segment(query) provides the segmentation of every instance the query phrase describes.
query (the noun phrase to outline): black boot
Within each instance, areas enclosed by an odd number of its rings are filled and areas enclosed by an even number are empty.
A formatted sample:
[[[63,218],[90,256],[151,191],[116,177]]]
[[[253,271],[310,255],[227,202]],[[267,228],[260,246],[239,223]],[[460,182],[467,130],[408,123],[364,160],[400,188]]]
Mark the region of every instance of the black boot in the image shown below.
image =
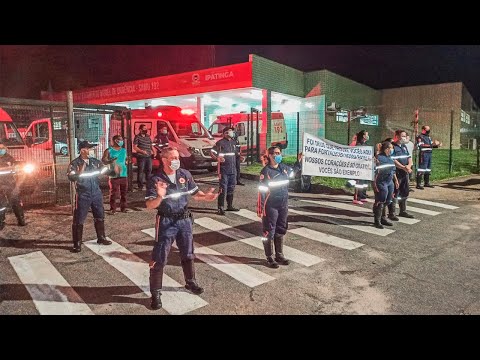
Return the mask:
[[[94,219],[94,223],[97,236],[97,243],[100,244],[105,245],[109,245],[113,243],[110,240],[106,239],[104,225],[104,220],[102,219]]]
[[[417,173],[416,178],[416,188],[422,190],[425,188],[421,185],[422,177],[422,173],[420,172],[421,173]]]
[[[375,227],[380,229],[384,229],[383,225],[381,223],[382,210],[383,204],[379,203],[381,204],[374,204],[373,208],[374,216],[374,223]]]
[[[277,262],[273,259],[273,243],[271,239],[266,238],[262,238],[262,242],[264,247],[265,254],[267,259],[267,266],[268,266],[272,268],[278,268],[279,266]]]
[[[414,216],[408,213],[407,214],[406,207],[406,203],[407,199],[403,199],[399,201],[399,203],[400,211],[399,216],[407,218],[414,218]]]
[[[239,209],[234,207],[233,206],[233,194],[227,194],[227,207],[226,211],[239,211]]]
[[[72,230],[73,248],[73,252],[77,253],[81,251],[81,246],[83,235],[83,224],[72,224]]]
[[[283,243],[284,237],[281,235],[276,235],[274,236],[275,256],[275,260],[278,264],[283,265],[289,265],[289,260],[284,257],[283,250]]]
[[[393,221],[399,221],[398,217],[395,215],[396,205],[396,199],[393,199],[391,203],[388,206],[388,218]]]
[[[185,288],[195,294],[200,294],[204,292],[204,289],[197,284],[195,277],[194,264],[194,260],[186,259],[188,260],[182,260],[181,262],[186,284]]]
[[[424,174],[425,180],[424,187],[434,188],[434,186],[430,184],[429,180],[430,176],[430,173],[429,172],[425,172],[425,176]]]
[[[393,223],[387,220],[386,213],[387,206],[386,204],[382,204],[382,213],[381,211],[382,216],[380,220],[381,224],[384,225],[389,226],[393,226]]]
[[[163,280],[163,268],[158,269],[150,269],[150,281],[151,303],[151,308],[156,311],[162,307],[161,296],[161,292]]]
[[[221,192],[218,197],[218,201],[217,199],[218,205],[218,209],[217,214],[220,215],[225,215],[224,206],[225,198],[225,194],[222,192]]]
[[[18,225],[21,226],[26,226],[25,218],[24,213],[23,206],[19,204],[14,204],[16,205],[12,205],[12,210],[13,210],[16,217],[17,217]]]

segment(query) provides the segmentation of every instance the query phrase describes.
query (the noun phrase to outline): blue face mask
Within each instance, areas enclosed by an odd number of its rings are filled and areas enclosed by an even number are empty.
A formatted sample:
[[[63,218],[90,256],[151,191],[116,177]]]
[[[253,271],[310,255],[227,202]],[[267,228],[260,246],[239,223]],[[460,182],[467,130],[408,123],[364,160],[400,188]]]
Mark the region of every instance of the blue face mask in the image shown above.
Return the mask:
[[[276,155],[275,154],[274,159],[277,164],[280,164],[282,161],[282,155]]]
[[[0,155],[2,155],[2,156],[6,154],[6,149],[0,149]]]
[[[124,143],[124,141],[117,141],[115,142],[119,145],[118,146],[122,147]]]
[[[395,151],[393,148],[390,152],[390,156],[394,156],[395,152]]]

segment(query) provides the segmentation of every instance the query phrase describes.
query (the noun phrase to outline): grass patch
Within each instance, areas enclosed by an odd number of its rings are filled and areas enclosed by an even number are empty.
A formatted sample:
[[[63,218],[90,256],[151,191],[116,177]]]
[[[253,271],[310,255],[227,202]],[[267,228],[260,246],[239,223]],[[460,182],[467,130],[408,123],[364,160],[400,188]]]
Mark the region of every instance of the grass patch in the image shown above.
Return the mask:
[[[436,181],[474,174],[477,174],[479,170],[477,167],[477,156],[475,150],[453,150],[452,172],[449,173],[449,149],[434,149],[432,157],[432,166],[431,181]],[[345,184],[348,179],[343,178],[325,177],[312,177],[312,184],[319,184],[336,189],[345,188]],[[258,175],[263,167],[260,163],[255,163],[242,169],[242,172],[254,175]],[[296,156],[285,156],[282,161],[286,164],[292,166],[296,160]]]

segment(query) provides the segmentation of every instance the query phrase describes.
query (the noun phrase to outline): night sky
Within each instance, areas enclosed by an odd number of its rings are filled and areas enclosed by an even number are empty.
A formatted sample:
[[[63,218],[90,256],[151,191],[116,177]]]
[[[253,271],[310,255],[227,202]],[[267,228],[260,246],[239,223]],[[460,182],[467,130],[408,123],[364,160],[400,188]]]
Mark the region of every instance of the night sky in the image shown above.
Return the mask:
[[[478,104],[480,104],[480,45],[433,45],[429,46],[383,45],[215,45],[215,57],[212,52],[213,46],[135,45],[119,46],[89,45],[41,45],[25,46],[10,45],[0,47],[0,96],[11,97],[39,98],[41,90],[47,90],[50,81],[54,91],[102,85],[195,70],[210,67],[213,63],[217,66],[248,61],[248,54],[253,53],[304,71],[327,69],[356,81],[377,89],[436,83],[460,81],[464,83]]]

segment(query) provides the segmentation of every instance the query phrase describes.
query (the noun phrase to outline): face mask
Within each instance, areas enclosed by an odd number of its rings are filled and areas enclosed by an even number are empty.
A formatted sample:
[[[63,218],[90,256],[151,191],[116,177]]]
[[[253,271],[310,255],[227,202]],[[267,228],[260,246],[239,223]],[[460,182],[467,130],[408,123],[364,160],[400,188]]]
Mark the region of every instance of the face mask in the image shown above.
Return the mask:
[[[122,140],[117,140],[116,142],[118,146],[122,147],[124,143],[124,141]]]
[[[282,161],[282,155],[276,155],[275,154],[274,159],[277,164],[280,164]]]
[[[393,149],[390,150],[390,155],[388,156],[393,156],[395,154],[395,150]]]
[[[407,138],[405,137],[401,137],[400,143],[402,144],[406,144],[407,142]]]
[[[232,131],[228,131],[228,133],[227,133],[230,138],[233,138],[234,136],[234,132]]]
[[[142,130],[141,132],[142,134],[146,134],[149,132],[146,130]]]
[[[89,150],[88,155],[90,158],[94,158],[95,156],[95,151],[93,150]]]
[[[365,135],[364,138],[365,142],[369,140],[369,136],[367,135]]]
[[[161,133],[165,135],[167,134],[167,130],[163,130]]]
[[[172,160],[170,165],[170,169],[174,170],[175,171],[179,169],[180,167],[180,160]]]
[[[2,155],[2,156],[6,154],[6,149],[0,149],[0,155]]]
[[[425,130],[425,135],[427,135],[427,137],[430,133],[430,130],[426,131]]]

